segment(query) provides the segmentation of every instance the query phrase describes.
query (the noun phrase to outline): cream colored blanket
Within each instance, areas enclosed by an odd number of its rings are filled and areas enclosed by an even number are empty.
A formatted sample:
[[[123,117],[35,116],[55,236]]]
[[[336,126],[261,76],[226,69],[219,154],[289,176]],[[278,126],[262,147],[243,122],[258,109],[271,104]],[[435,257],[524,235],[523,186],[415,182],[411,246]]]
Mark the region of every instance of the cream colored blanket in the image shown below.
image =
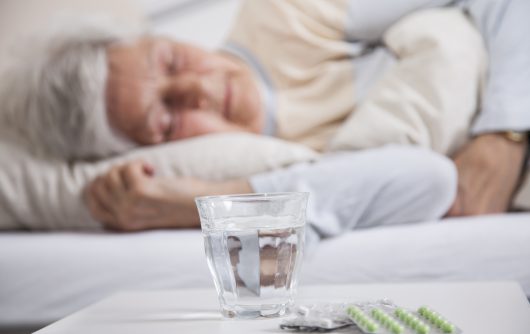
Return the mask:
[[[444,154],[450,154],[465,141],[471,119],[476,111],[480,85],[486,69],[486,53],[480,34],[459,8],[447,8],[419,11],[404,17],[384,32],[381,43],[373,44],[348,37],[355,18],[348,15],[351,0],[293,0],[287,1],[279,0],[255,1],[244,1],[227,43],[227,50],[245,59],[265,83],[264,97],[273,96],[274,102],[266,104],[267,114],[275,126],[274,135],[283,139],[300,143],[319,151],[362,149],[388,144],[420,145]]]
[[[341,126],[328,147],[329,150],[346,149],[365,149],[391,143],[419,145],[446,155],[451,155],[466,142],[472,119],[478,109],[479,95],[486,71],[486,51],[480,35],[461,11],[454,9],[437,9],[414,13],[398,22],[385,33],[384,40],[386,45],[396,55],[397,60],[368,94],[366,98]]]

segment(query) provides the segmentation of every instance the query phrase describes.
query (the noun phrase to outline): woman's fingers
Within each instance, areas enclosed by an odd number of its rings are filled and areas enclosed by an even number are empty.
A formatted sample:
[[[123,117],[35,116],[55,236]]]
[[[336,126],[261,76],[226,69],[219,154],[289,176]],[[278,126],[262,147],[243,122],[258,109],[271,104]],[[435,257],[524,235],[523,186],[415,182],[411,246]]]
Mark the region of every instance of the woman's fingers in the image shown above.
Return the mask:
[[[113,199],[113,203],[117,204],[123,202],[126,190],[126,188],[120,174],[120,167],[114,167],[104,176],[105,186],[110,195]]]
[[[123,166],[120,170],[120,175],[124,186],[128,191],[133,192],[139,190],[138,188],[141,188],[146,178],[151,178],[151,173],[154,173],[154,169],[149,165],[143,161],[139,160],[127,164]]]
[[[110,223],[115,221],[115,217],[110,209],[110,208],[104,198],[102,198],[100,194],[101,192],[102,183],[101,179],[97,178],[89,186],[85,194],[86,203],[92,216],[97,220],[104,223]]]
[[[154,166],[146,162],[143,162],[143,168],[145,175],[152,177],[155,175],[155,170]]]
[[[153,176],[155,171],[151,165],[143,161],[134,161],[113,168],[105,174],[96,178],[87,189],[87,205],[94,218],[101,222],[108,228],[125,231],[141,230],[150,227],[163,226],[162,222],[165,216],[158,202],[152,198],[153,189],[156,189],[156,180]]]

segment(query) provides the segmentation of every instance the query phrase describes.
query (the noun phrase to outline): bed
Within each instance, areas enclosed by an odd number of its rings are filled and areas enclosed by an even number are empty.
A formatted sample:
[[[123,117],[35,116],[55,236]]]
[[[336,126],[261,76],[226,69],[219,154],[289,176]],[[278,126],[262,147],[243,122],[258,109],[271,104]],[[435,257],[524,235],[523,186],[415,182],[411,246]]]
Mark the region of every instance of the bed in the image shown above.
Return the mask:
[[[67,315],[106,296],[121,290],[193,288],[198,287],[214,287],[205,260],[201,233],[197,230],[175,231],[168,230],[126,234],[65,232],[57,233],[36,233],[16,232],[0,234],[0,329],[9,334],[14,329],[38,328]],[[446,220],[410,225],[353,231],[343,236],[311,246],[307,253],[300,284],[325,284],[383,282],[451,281],[516,280],[530,297],[530,214],[508,214]]]

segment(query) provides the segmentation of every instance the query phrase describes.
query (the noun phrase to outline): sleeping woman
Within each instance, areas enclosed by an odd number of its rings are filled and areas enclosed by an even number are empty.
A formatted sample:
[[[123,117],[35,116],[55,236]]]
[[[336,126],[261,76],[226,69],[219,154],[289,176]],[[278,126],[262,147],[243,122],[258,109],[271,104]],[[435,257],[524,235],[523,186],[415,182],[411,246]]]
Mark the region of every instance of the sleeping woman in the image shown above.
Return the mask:
[[[315,235],[327,238],[355,228],[433,220],[448,214],[474,214],[507,210],[526,151],[526,137],[514,142],[505,133],[509,130],[511,136],[530,127],[530,117],[522,117],[522,110],[530,108],[528,97],[521,91],[530,84],[529,61],[530,43],[522,36],[529,23],[522,13],[530,13],[530,4],[525,0],[502,2],[490,0],[449,1],[422,0],[392,1],[259,0],[245,2],[224,47],[213,52],[158,36],[125,36],[101,29],[97,33],[66,37],[55,46],[53,61],[41,70],[58,72],[47,83],[52,94],[38,104],[53,119],[63,119],[57,136],[35,133],[51,150],[67,159],[110,156],[140,145],[152,145],[213,133],[245,131],[297,142],[324,153],[319,161],[295,165],[243,179],[213,182],[191,178],[162,178],[146,160],[119,165],[94,180],[86,189],[86,203],[93,217],[109,228],[121,230],[200,226],[193,198],[202,195],[265,192],[309,191],[311,195],[307,218]],[[471,131],[477,136],[463,147],[478,104],[476,100],[485,74],[485,41],[490,65],[480,112]],[[497,165],[488,165],[491,154],[508,157]],[[445,5],[459,8],[432,11]],[[509,88],[501,84],[508,79],[512,84]],[[454,163],[446,156],[456,154]]]

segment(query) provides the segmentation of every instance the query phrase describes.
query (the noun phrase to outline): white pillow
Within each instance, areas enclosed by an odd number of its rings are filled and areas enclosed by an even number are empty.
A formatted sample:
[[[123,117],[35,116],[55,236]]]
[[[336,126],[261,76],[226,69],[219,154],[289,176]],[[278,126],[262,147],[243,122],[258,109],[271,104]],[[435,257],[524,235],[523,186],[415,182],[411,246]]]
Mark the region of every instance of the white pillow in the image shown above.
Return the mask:
[[[174,175],[192,176],[212,180],[221,180],[244,177],[289,165],[297,162],[308,161],[316,158],[317,154],[303,146],[268,137],[239,133],[204,136],[158,146],[140,148],[120,157],[92,163],[87,162],[70,164],[54,160],[48,160],[29,153],[18,141],[5,139],[0,141],[0,156],[2,160],[0,167],[0,229],[90,229],[99,228],[99,224],[90,217],[82,201],[81,194],[85,185],[97,175],[107,170],[114,164],[141,158],[153,164],[159,173],[167,176]]]

